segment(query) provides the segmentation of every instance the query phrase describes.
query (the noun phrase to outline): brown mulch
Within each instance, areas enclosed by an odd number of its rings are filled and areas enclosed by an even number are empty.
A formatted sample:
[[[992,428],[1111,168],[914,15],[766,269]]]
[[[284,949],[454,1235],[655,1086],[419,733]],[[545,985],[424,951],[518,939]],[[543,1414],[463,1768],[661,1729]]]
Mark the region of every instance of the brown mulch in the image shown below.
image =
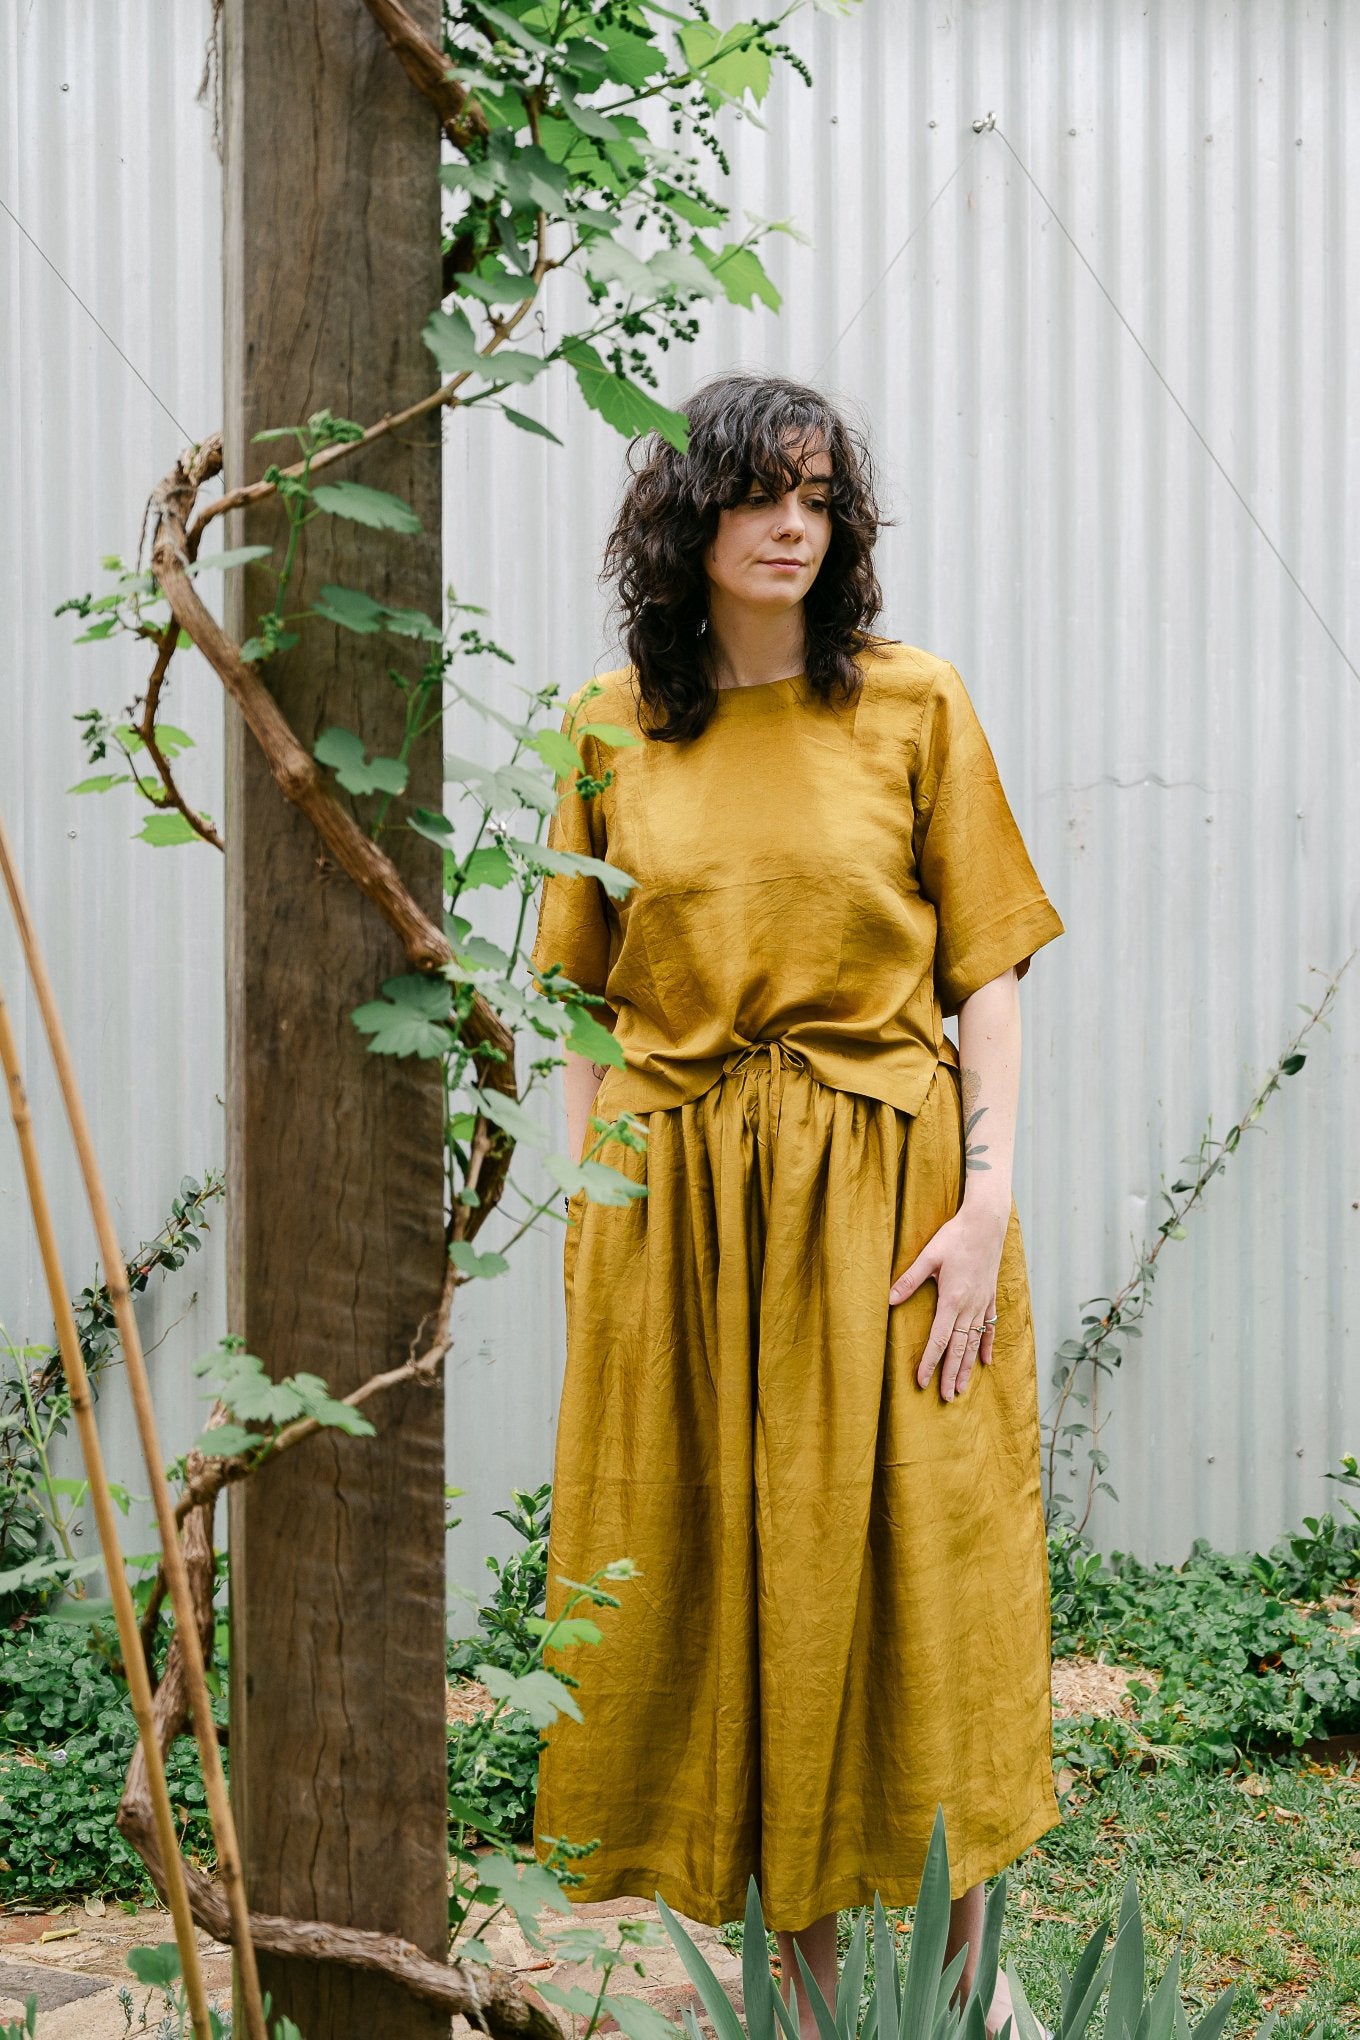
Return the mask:
[[[1157,1673],[1078,1657],[1056,1660],[1052,1667],[1053,1714],[1060,1719],[1090,1715],[1097,1718],[1131,1720],[1135,1711],[1126,1689],[1133,1679],[1155,1688]],[[485,1687],[472,1679],[449,1682],[446,1692],[446,1721],[450,1724],[470,1722],[493,1709],[495,1702]]]
[[[459,1680],[446,1683],[446,1723],[450,1725],[470,1722],[493,1709],[496,1703],[485,1687],[474,1680]]]
[[[1054,1661],[1051,1675],[1054,1716],[1061,1719],[1088,1715],[1098,1719],[1133,1720],[1135,1708],[1126,1688],[1135,1680],[1152,1688],[1158,1684],[1158,1674],[1141,1668],[1109,1664],[1099,1660],[1074,1657]]]

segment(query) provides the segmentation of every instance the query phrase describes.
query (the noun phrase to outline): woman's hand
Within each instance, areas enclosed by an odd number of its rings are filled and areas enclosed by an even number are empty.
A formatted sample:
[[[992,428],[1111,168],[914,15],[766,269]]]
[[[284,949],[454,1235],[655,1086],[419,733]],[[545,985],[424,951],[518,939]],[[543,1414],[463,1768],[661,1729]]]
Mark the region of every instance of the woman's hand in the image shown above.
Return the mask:
[[[948,1403],[965,1390],[975,1362],[990,1363],[995,1327],[983,1321],[996,1319],[997,1278],[1008,1216],[980,1203],[965,1202],[960,1211],[937,1231],[907,1269],[894,1280],[889,1292],[890,1307],[906,1300],[929,1279],[935,1279],[938,1299],[935,1317],[915,1375],[919,1386],[926,1387],[939,1366],[941,1398]]]
[[[960,1080],[962,1093],[964,1194],[958,1212],[943,1224],[889,1290],[890,1307],[907,1299],[928,1279],[935,1279],[938,1301],[931,1332],[917,1367],[917,1384],[926,1387],[939,1366],[942,1400],[951,1401],[966,1388],[975,1360],[987,1365],[992,1357],[998,1274],[1011,1208],[1010,1187],[1020,1063],[1020,1021],[1017,972],[1011,968],[970,995],[959,1007]]]

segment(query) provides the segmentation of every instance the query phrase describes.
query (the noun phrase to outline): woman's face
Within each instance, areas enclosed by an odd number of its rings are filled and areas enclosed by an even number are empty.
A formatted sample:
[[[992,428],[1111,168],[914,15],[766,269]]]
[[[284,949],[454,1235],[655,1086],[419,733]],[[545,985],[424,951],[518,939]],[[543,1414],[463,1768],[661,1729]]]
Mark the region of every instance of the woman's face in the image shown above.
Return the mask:
[[[765,494],[754,481],[744,501],[720,512],[715,535],[704,557],[711,588],[745,605],[779,611],[799,603],[813,583],[828,548],[831,535],[830,495],[831,459],[818,440],[799,448],[801,484],[776,500]]]

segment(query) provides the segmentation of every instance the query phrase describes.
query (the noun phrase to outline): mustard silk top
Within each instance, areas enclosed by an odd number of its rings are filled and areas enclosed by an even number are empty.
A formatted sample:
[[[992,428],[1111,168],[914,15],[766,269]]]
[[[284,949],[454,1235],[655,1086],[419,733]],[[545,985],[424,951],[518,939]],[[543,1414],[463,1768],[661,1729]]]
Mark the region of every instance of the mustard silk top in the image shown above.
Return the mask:
[[[939,1060],[956,1060],[941,1023],[972,993],[1064,931],[1039,882],[1001,786],[990,748],[956,667],[926,650],[882,640],[858,659],[864,683],[853,702],[822,704],[801,678],[720,690],[712,721],[698,738],[666,744],[641,735],[630,667],[608,673],[578,719],[624,726],[642,741],[620,747],[577,733],[587,773],[613,782],[587,799],[569,786],[549,822],[548,845],[607,860],[638,882],[617,900],[591,875],[545,875],[532,966],[539,975],[555,962],[584,990],[604,994],[627,1067],[609,1069],[594,1110],[602,1116],[679,1106],[713,1085],[731,1051],[776,1036],[801,1052],[816,1080],[918,1114]]]

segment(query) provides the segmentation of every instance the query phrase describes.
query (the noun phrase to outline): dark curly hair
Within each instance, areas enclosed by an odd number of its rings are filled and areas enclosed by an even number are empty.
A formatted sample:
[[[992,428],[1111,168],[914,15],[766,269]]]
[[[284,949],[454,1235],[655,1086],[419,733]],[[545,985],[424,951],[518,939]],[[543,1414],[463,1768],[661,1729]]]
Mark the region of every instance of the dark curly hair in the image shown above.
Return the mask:
[[[830,542],[819,572],[804,598],[805,674],[811,690],[825,700],[848,700],[861,684],[857,657],[874,643],[871,627],[883,604],[872,551],[882,519],[875,499],[871,458],[864,438],[821,393],[802,383],[771,375],[733,372],[704,382],[685,406],[691,432],[684,455],[655,433],[635,443],[629,454],[630,477],[607,545],[602,578],[616,586],[622,640],[637,679],[645,734],[662,742],[693,738],[708,725],[717,697],[712,638],[707,632],[709,585],[703,557],[717,529],[719,512],[743,501],[754,482],[776,499],[800,484],[798,448],[815,435],[831,458]]]

